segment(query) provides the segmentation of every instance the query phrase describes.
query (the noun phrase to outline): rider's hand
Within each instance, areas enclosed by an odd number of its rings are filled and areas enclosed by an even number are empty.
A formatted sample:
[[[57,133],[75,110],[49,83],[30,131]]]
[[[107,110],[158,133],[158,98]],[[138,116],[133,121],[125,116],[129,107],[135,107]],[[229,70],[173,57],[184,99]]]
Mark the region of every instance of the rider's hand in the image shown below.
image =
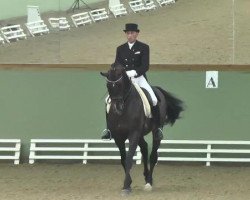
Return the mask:
[[[134,70],[128,70],[130,71],[126,71],[127,75],[129,78],[137,76],[137,72]]]

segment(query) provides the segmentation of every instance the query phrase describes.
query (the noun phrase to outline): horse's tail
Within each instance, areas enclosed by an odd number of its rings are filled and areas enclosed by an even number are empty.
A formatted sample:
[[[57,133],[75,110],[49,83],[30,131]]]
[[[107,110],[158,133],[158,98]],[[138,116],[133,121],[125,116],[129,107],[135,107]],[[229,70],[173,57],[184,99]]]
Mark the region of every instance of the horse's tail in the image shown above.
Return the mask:
[[[170,123],[171,127],[175,122],[176,120],[180,118],[180,113],[184,110],[183,105],[183,101],[175,97],[175,96],[159,87],[157,87],[164,96],[166,101],[167,106],[166,107],[166,113],[167,115],[164,122],[165,124],[169,124]]]

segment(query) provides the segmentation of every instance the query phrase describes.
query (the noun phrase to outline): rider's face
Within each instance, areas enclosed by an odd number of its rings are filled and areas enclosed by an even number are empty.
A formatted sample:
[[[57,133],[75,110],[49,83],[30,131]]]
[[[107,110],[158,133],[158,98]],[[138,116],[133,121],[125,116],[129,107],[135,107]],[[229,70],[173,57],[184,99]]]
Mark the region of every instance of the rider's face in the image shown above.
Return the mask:
[[[136,40],[139,33],[140,32],[132,31],[128,31],[124,34],[126,34],[127,39],[129,43],[134,43]]]

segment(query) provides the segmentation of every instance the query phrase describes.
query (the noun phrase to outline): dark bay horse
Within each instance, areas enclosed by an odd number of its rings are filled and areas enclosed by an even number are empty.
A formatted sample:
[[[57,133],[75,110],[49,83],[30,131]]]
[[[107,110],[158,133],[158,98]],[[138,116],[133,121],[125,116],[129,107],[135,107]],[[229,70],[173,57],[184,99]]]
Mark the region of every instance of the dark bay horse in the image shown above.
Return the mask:
[[[125,176],[122,194],[126,195],[130,193],[132,180],[130,175],[130,171],[132,167],[133,159],[137,146],[139,145],[142,155],[144,166],[144,175],[146,184],[145,189],[152,189],[153,180],[152,176],[155,164],[157,163],[158,156],[157,152],[161,141],[156,136],[156,132],[159,127],[154,124],[154,120],[145,116],[142,100],[131,81],[128,77],[124,68],[119,65],[112,65],[111,69],[106,73],[101,72],[101,75],[106,77],[108,92],[110,96],[111,102],[109,113],[106,113],[107,127],[111,132],[116,144],[119,148],[121,159],[121,163],[125,171]],[[173,125],[183,110],[182,101],[173,96],[159,87],[153,87],[159,102],[160,107],[161,123],[163,126],[168,124]],[[152,151],[149,159],[150,161],[150,167],[148,167],[148,144],[143,137],[151,131],[153,134]],[[125,146],[125,142],[128,138],[129,142],[129,150],[126,154]]]

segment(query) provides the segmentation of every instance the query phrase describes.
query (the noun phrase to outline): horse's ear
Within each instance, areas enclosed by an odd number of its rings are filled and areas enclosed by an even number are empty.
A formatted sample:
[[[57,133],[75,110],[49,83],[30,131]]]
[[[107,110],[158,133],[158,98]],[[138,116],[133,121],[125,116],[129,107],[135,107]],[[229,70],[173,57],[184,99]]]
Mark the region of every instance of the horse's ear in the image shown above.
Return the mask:
[[[100,72],[101,75],[105,77],[108,77],[108,73],[106,72]]]

